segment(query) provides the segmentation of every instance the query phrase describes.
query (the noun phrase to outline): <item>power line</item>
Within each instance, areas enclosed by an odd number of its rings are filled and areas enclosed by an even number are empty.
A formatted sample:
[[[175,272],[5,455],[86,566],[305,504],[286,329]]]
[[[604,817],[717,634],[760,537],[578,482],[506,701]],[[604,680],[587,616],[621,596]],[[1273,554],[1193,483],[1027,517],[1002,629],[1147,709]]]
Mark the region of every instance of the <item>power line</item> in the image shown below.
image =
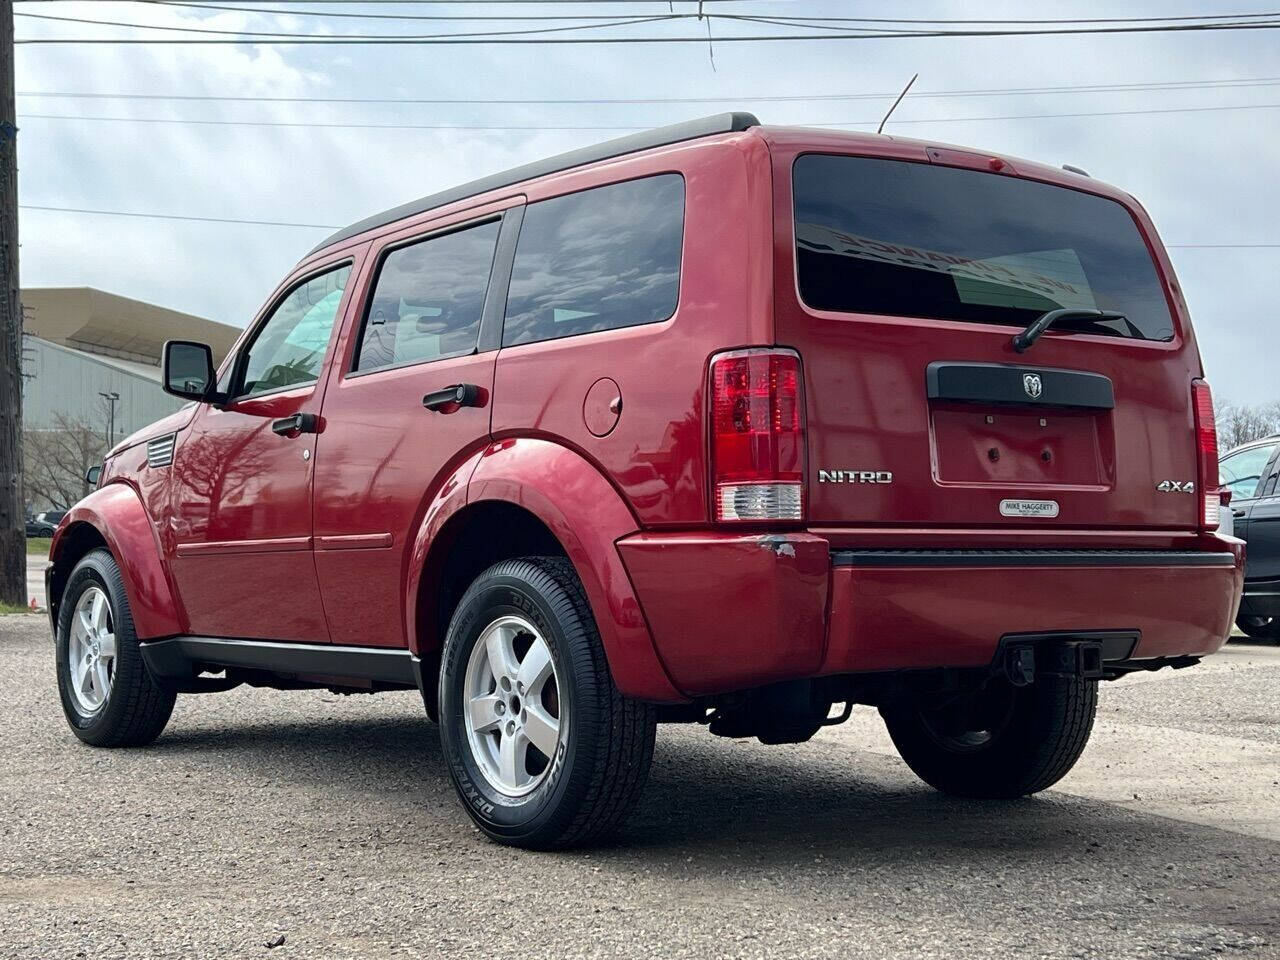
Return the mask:
[[[37,211],[177,221],[299,228],[323,230],[334,230],[339,228],[335,225],[328,225],[265,220],[168,214],[66,207],[47,205],[21,204],[20,209]],[[1164,243],[1165,249],[1280,249],[1280,242],[1244,242],[1240,243]]]
[[[487,4],[498,6],[511,6],[530,5],[551,6],[585,4],[601,5],[650,3],[657,4],[669,4],[672,0],[239,0],[240,3],[261,3],[304,2],[314,5],[348,5],[355,3],[366,5],[458,5],[479,6]],[[769,2],[774,3],[792,3],[796,0],[701,0],[702,4]],[[12,0],[16,4],[68,2],[72,0]],[[688,5],[698,3],[700,0],[674,0]],[[162,0],[130,0],[137,3],[158,2]]]
[[[312,17],[412,21],[470,21],[515,20],[550,21],[569,20],[613,20],[624,19],[634,16],[647,16],[651,13],[619,14],[420,14],[298,10],[288,9],[258,8],[210,3],[199,3],[188,0],[133,0],[133,2],[168,7],[218,11],[245,12],[261,15],[282,15],[298,17]]]
[[[1037,35],[1042,33],[1145,32],[1168,30],[1258,28],[1280,25],[1280,21],[1164,24],[1166,20],[1216,20],[1220,17],[1138,18],[1120,22],[1163,23],[1159,26],[1081,27],[1046,30],[1000,31],[943,31],[905,30],[895,27],[842,26],[825,18],[803,17],[751,16],[738,14],[672,13],[594,23],[498,31],[452,32],[444,34],[352,34],[312,35],[278,31],[226,29],[207,27],[146,24],[127,21],[90,19],[43,14],[15,13],[15,17],[80,24],[243,38],[247,41],[261,37],[302,42],[349,42],[362,41],[397,42],[485,39],[499,42],[499,38],[590,30],[683,20],[719,19],[737,23],[763,24],[791,28],[820,28],[842,31],[853,37],[867,39],[882,35],[892,37]],[[1244,15],[1255,18],[1275,18],[1279,13]],[[850,21],[855,18],[832,18],[841,21]],[[745,39],[730,35],[727,39]],[[135,42],[121,38],[118,42]],[[1078,21],[1048,21],[1070,23]],[[782,39],[776,37],[754,39]]]
[[[1169,22],[1200,20],[1214,20],[1280,17],[1280,12],[1247,12],[1243,13],[1140,17],[1063,18],[1001,18],[991,19],[937,18],[888,18],[777,14],[769,16],[790,21],[884,23],[977,25],[982,24],[1079,24]],[[144,2],[169,3],[175,0],[141,0]]]
[[[181,118],[94,116],[26,113],[18,117],[20,121],[37,120],[226,126],[339,129],[498,131],[631,131],[651,128],[654,124],[588,125],[530,124],[434,124],[245,120]],[[941,123],[1150,115],[1280,108],[1280,103],[1254,104],[1041,114],[894,119],[893,124],[937,124]],[[823,121],[797,123],[793,126],[821,127],[876,126],[877,120]]]
[[[598,105],[830,101],[881,100],[893,96],[894,92],[841,94],[675,97],[523,99],[519,98],[372,98],[299,96],[215,95],[41,91],[18,91],[18,96],[45,98],[165,101],[363,104],[466,105]],[[1140,92],[1169,92],[1204,89],[1227,89],[1274,86],[1280,83],[1280,76],[1197,81],[1143,82],[1085,85],[913,91],[910,100],[971,97]]]
[[[452,20],[465,21],[514,19],[527,20],[612,19],[628,15],[594,15],[560,14],[556,15],[482,14],[421,14],[326,11],[248,7],[218,3],[193,2],[189,0],[132,0],[136,3],[179,8],[283,15],[299,17],[306,16],[332,18],[422,21],[427,20]],[[1121,23],[1262,18],[1280,15],[1272,12],[1262,13],[1249,12],[1243,13],[1146,17],[990,19],[966,19],[944,18],[929,19],[785,15],[785,20],[815,22],[899,23],[914,24],[990,24],[994,23],[1047,24]],[[685,16],[698,16],[694,13]]]
[[[930,19],[884,18],[756,13],[752,14],[734,13],[735,18],[757,22],[812,24],[855,23],[926,25],[936,24],[967,25],[1009,24],[1020,25],[1053,25],[1120,24],[1231,20],[1267,19],[1280,16],[1280,11],[1224,14],[1206,14],[1171,16],[1079,18],[1044,19],[1040,18],[1021,19],[1017,18],[979,19]],[[170,2],[170,0],[145,0],[145,2]]]
[[[502,31],[456,32],[444,34],[402,35],[372,34],[354,34],[332,35],[355,41],[394,39],[400,41],[428,41],[449,38],[499,38],[511,36],[587,30],[655,23],[694,16],[684,13],[620,19],[604,23],[593,23],[554,27],[541,27]],[[289,32],[230,30],[214,28],[143,24],[123,21],[97,20],[41,14],[15,13],[14,16],[40,20],[174,32],[223,35],[241,37],[293,38],[307,36]]]
[[[532,15],[510,14],[497,15],[417,14],[296,10],[195,3],[188,0],[133,0],[138,3],[177,8],[290,16],[407,21],[580,21],[584,20],[605,21],[604,25],[627,25],[632,22],[650,22],[658,20],[703,19],[717,18],[795,27],[815,25],[844,30],[869,28],[834,26],[841,23],[870,24],[980,24],[1009,23],[1025,25],[1050,24],[1159,23],[1263,19],[1280,16],[1279,12],[1143,17],[990,20],[968,19],[921,19],[783,15],[767,17],[761,15],[682,13],[669,12],[665,15],[641,14],[544,14]],[[225,30],[213,28],[151,24],[37,14],[18,13],[17,16],[56,21],[170,31],[263,36],[297,36],[257,30]],[[381,38],[382,35],[349,35],[354,39]]]
[[[1280,107],[1279,104],[1266,104],[1226,105],[1197,107],[1159,108],[1128,110],[1023,115],[924,118],[920,119],[894,119],[890,122],[895,125],[908,124],[967,122],[1067,118],[1081,118],[1111,116],[1129,116],[1228,111],[1233,110],[1268,109]],[[808,125],[815,126],[864,125],[865,120],[854,123],[842,124],[822,123]]]
[[[286,37],[271,36],[255,39],[255,33],[233,38],[139,38],[135,37],[107,38],[55,37],[17,39],[16,44],[224,45],[229,44],[288,45],[454,45],[499,44],[518,45],[707,43],[705,36],[514,37],[498,34],[479,37],[459,34],[410,37],[402,35],[297,35]],[[1266,21],[1173,24],[1103,27],[1061,27],[1025,30],[983,30],[879,31],[791,34],[728,34],[715,37],[715,43],[833,40],[928,38],[983,38],[1070,35],[1126,34],[1252,30],[1271,30],[1280,28],[1280,20]],[[753,18],[724,14],[713,18],[734,21],[745,21]],[[650,18],[654,20],[683,19],[685,15],[667,15]],[[709,22],[713,15],[703,15]]]
[[[337,227],[327,225],[261,220],[135,212],[110,210],[76,208],[45,205],[19,204],[20,209],[27,210],[111,216],[154,219],[269,226],[306,228],[332,230]]]

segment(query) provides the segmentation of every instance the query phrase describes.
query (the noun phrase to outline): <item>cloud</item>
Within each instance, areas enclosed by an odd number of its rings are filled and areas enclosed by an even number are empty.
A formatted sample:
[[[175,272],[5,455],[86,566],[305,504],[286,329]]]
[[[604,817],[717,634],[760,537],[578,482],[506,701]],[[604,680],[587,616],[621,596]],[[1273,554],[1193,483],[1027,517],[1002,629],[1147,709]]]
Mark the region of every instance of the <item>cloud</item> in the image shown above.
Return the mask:
[[[704,45],[457,47],[20,46],[17,88],[29,91],[169,92],[206,95],[492,97],[813,95],[897,90],[918,70],[917,91],[1280,76],[1280,45],[1261,31],[1248,33],[717,45],[714,72]],[[610,136],[608,131],[430,131],[204,126],[39,120],[21,121],[20,188],[25,203],[338,224],[481,175]],[[1277,242],[1280,217],[1280,124],[1275,110],[960,122],[948,118],[1280,102],[1280,89],[1254,89],[929,98],[912,94],[900,106],[886,132],[980,147],[1055,164],[1073,163],[1134,193],[1150,211],[1166,242]],[[245,324],[278,281],[325,231],[125,219],[22,211],[22,271],[27,284],[89,284],[235,324]],[[877,120],[890,101],[542,106],[291,104],[43,99],[24,97],[19,112],[106,116],[172,116],[269,121],[655,125],[738,105],[773,123]],[[1275,398],[1274,357],[1280,354],[1280,250],[1175,250],[1171,252],[1192,309],[1207,370],[1220,396],[1251,403]],[[59,15],[229,29],[320,30],[315,19],[104,2],[59,4]],[[912,5],[911,17],[1026,17],[1025,4],[938,2]],[[1151,16],[1144,3],[1038,3],[1036,17]],[[120,30],[19,19],[19,36],[115,34]],[[331,20],[330,31],[409,32],[462,27]],[[845,4],[821,1],[805,12],[848,14]]]

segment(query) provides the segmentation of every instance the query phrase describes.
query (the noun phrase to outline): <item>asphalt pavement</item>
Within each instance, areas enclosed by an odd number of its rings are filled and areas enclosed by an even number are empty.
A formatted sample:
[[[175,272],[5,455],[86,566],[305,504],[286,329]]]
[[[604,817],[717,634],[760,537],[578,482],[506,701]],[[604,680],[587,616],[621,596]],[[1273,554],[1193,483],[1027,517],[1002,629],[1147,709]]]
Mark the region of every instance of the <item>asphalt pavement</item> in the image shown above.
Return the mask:
[[[363,958],[420,957],[1045,957],[1049,958],[1280,957],[1280,734],[1280,648],[1238,643],[1200,667],[1104,685],[1098,722],[1085,757],[1059,788],[1016,803],[955,801],[926,789],[893,754],[875,712],[865,708],[804,746],[779,747],[716,739],[700,728],[663,727],[642,805],[616,841],[584,852],[537,854],[497,847],[475,832],[457,802],[442,765],[437,735],[414,693],[356,696],[247,689],[180,699],[168,729],[152,748],[114,751],[85,748],[65,728],[54,687],[51,643],[43,616],[0,617],[0,661],[6,668],[0,732],[0,958],[268,957]]]

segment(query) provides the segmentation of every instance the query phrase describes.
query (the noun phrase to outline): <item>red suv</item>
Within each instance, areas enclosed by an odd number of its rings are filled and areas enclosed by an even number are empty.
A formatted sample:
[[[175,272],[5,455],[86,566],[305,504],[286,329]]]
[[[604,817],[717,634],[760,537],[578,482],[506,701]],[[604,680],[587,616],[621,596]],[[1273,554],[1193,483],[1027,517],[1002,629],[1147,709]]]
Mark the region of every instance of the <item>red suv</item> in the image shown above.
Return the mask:
[[[48,576],[62,703],[76,735],[95,746],[147,744],[163,730],[177,694],[251,686],[367,692],[416,688],[439,727],[450,774],[469,814],[495,840],[536,848],[581,844],[617,823],[638,798],[660,721],[705,723],[714,735],[801,743],[860,704],[878,706],[906,763],[934,788],[962,796],[1011,797],[1045,789],[1072,768],[1092,729],[1098,679],[1195,662],[1224,643],[1241,593],[1242,543],[1219,535],[1214,416],[1181,289],[1147,215],[1131,197],[1088,176],[991,154],[882,136],[760,126],[749,114],[727,114],[631,137],[499,174],[366,219],[322,242],[281,284],[218,372],[203,344],[166,344],[164,388],[193,402],[113,449],[96,488],[59,525]]]

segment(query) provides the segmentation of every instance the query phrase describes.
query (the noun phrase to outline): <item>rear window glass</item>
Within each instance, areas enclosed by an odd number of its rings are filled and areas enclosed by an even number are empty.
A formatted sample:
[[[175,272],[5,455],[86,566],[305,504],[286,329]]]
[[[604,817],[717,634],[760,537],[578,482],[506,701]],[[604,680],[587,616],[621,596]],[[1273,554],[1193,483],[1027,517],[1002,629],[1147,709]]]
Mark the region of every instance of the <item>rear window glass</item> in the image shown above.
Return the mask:
[[[512,345],[662,321],[674,314],[678,298],[684,211],[684,180],[677,174],[666,174],[597,188],[530,204],[526,209],[517,244],[504,323],[503,344]]]
[[[1124,320],[1060,320],[1053,328],[1152,340],[1171,340],[1174,331],[1166,299],[1146,245],[1127,209],[1110,199],[1014,177],[922,163],[826,155],[805,155],[796,160],[793,170],[799,290],[804,302],[815,309],[1025,326],[1045,311],[1062,308],[1096,309],[1124,314]]]

